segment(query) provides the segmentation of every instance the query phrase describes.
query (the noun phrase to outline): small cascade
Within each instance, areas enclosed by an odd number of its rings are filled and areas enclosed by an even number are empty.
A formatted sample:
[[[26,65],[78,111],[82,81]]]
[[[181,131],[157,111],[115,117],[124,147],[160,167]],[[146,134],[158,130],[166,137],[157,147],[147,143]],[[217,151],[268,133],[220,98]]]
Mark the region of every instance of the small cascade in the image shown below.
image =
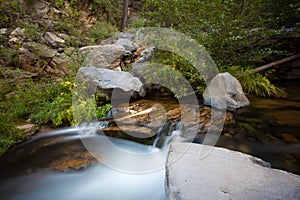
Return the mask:
[[[163,148],[169,145],[171,142],[176,141],[180,141],[180,135],[182,134],[183,130],[183,124],[179,122],[173,122],[169,120],[167,120],[163,123],[162,127],[159,128],[158,133],[153,143],[152,148]]]
[[[110,122],[111,121],[99,121],[98,124],[99,122],[98,127],[98,129],[103,129],[108,127]]]

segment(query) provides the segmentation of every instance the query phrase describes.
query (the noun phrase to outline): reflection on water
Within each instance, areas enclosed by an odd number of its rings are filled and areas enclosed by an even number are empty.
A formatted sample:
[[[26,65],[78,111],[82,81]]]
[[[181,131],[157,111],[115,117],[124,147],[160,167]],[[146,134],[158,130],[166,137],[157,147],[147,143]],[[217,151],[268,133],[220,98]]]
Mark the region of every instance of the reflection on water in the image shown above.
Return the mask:
[[[300,93],[300,80],[290,80],[285,82],[281,82],[279,85],[287,89],[289,95],[287,99],[260,98],[256,97],[250,97],[251,107],[241,109],[234,113],[236,121],[235,126],[225,126],[223,132],[223,136],[220,140],[218,145],[221,146],[251,154],[271,163],[272,167],[286,170],[300,175]]]

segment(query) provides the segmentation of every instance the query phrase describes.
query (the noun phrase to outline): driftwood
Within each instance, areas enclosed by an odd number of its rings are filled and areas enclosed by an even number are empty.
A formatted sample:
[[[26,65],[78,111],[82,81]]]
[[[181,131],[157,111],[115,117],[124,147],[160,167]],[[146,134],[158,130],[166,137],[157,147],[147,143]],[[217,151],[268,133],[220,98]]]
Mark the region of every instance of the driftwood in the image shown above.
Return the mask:
[[[273,62],[262,66],[258,67],[252,70],[255,72],[258,72],[262,70],[268,69],[269,68],[283,63],[288,62],[295,59],[300,58],[300,53],[295,55],[276,61]]]

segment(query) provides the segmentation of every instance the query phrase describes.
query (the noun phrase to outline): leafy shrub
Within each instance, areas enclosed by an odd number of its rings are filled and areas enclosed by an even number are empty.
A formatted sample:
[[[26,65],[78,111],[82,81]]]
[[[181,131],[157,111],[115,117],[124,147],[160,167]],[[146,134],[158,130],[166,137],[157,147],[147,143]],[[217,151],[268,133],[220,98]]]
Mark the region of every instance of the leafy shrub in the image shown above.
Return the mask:
[[[4,66],[16,66],[18,59],[18,54],[16,50],[0,45],[0,64],[2,64]]]
[[[162,67],[155,71],[152,71],[148,73],[153,76],[153,72],[155,76],[163,78],[163,77],[168,78],[168,80],[174,82],[169,84],[171,85],[169,86],[174,86],[176,88],[169,88],[175,91],[176,91],[180,94],[183,94],[179,96],[184,96],[187,91],[187,88],[183,88],[180,76],[182,76],[187,80],[188,80],[191,86],[199,92],[203,92],[206,86],[205,82],[201,74],[186,60],[178,55],[176,55],[170,52],[159,50],[155,50],[153,61],[155,63],[159,63],[166,66],[167,67]],[[173,72],[170,69],[176,70],[178,73]],[[147,77],[150,79],[151,81],[151,77]]]
[[[82,98],[75,103],[72,101],[74,93],[73,94],[74,83],[69,81],[65,81],[59,84],[60,92],[49,104],[45,105],[37,112],[31,115],[30,117],[32,121],[38,124],[44,124],[49,123],[55,127],[65,125],[74,125],[80,123],[78,122],[83,122],[92,120],[95,115],[98,118],[105,116],[111,108],[111,104],[105,104],[99,101],[97,106],[97,99],[94,95],[90,98],[79,97]]]
[[[113,35],[118,31],[117,28],[108,23],[104,21],[97,21],[89,30],[87,34],[88,34],[89,38],[91,38],[92,39],[94,43],[98,43],[107,38],[112,36]]]
[[[7,115],[8,113],[1,112],[0,115],[0,155],[5,152],[5,151],[11,147],[16,143],[22,141],[23,137],[21,131],[17,130],[15,126],[15,122],[12,117],[11,117]]]

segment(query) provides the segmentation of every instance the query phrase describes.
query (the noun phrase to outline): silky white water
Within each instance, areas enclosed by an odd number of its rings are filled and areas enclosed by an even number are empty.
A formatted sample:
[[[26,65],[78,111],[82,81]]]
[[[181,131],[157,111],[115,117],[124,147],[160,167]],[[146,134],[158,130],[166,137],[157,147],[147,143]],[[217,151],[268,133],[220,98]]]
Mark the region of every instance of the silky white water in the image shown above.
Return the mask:
[[[17,200],[80,200],[158,200],[166,199],[164,187],[165,172],[164,167],[158,168],[150,172],[130,173],[111,167],[99,162],[83,170],[75,171],[71,171],[66,173],[60,172],[37,172],[0,181],[0,195],[2,200],[10,199]],[[152,147],[125,140],[110,138],[111,142],[126,151],[142,155],[151,155],[154,151],[156,156],[153,156],[153,162],[161,162],[165,160],[166,154],[156,152],[162,151]],[[56,131],[52,133],[48,133],[48,137],[57,137],[56,143],[66,143],[72,140],[80,140],[74,129],[64,129],[66,130]],[[124,165],[131,166],[126,157],[117,157],[121,155],[113,155],[112,152],[105,152],[105,145],[102,149],[100,143],[98,143],[99,147],[105,156],[114,157],[118,161],[120,166]],[[101,141],[104,136],[89,136],[90,140]],[[138,161],[141,167],[146,164],[141,156],[141,160]]]

